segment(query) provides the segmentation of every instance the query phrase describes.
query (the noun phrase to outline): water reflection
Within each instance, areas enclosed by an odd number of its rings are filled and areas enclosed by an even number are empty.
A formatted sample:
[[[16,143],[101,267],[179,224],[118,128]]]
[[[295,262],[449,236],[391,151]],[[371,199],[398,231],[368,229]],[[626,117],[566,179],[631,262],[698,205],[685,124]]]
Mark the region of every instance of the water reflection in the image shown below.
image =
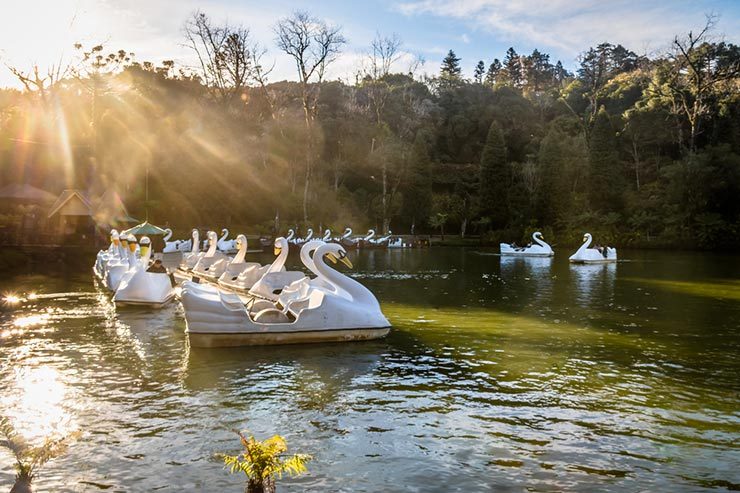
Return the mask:
[[[613,302],[614,288],[614,282],[616,277],[617,267],[617,263],[609,263],[605,264],[570,264],[570,276],[573,282],[572,287],[575,299],[578,304],[584,307],[593,306],[600,306]]]
[[[520,491],[524,483],[533,491],[692,491],[738,485],[736,446],[740,431],[736,415],[740,309],[727,295],[718,298],[680,285],[684,292],[647,281],[705,283],[710,271],[730,287],[734,281],[724,259],[720,270],[702,255],[700,268],[683,258],[626,263],[615,265],[569,266],[566,259],[506,259],[462,249],[434,249],[429,251],[353,252],[358,277],[378,295],[394,328],[387,340],[366,343],[230,349],[189,348],[180,307],[173,305],[162,311],[117,310],[104,290],[91,290],[90,276],[67,279],[27,277],[6,287],[23,299],[0,317],[0,357],[0,405],[27,433],[84,431],[65,458],[51,464],[37,485],[40,491],[156,491],[241,491],[240,478],[226,475],[213,454],[238,450],[231,429],[245,427],[259,436],[282,433],[294,449],[315,454],[310,476],[281,483],[281,491],[380,491],[388,488],[427,491]],[[0,453],[0,484],[12,482],[11,463]]]

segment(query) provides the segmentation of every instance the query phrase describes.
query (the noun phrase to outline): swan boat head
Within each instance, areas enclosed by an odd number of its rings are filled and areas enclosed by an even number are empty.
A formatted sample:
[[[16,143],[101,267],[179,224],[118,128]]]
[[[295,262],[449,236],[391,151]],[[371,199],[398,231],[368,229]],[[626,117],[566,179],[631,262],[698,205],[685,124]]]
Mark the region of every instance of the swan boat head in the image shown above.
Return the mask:
[[[212,231],[208,231],[207,236],[209,248],[205,256],[210,257],[214,256],[216,252],[218,240],[217,232],[210,230]]]
[[[248,247],[248,242],[246,236],[243,234],[239,234],[235,241],[235,245],[237,250],[237,254],[231,262],[232,264],[243,263]]]
[[[194,255],[195,254],[199,253],[200,247],[199,232],[197,229],[193,229],[191,234],[192,240],[192,244],[191,251]]]
[[[147,266],[152,253],[151,248],[151,241],[149,237],[143,236],[139,242],[141,251],[141,259],[142,263],[145,267]]]

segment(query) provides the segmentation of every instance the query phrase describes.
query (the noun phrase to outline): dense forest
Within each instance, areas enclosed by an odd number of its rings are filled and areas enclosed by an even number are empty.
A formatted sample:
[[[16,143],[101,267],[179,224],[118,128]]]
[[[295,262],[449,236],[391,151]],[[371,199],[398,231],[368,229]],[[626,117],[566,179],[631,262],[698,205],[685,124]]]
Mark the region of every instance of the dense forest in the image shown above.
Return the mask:
[[[326,69],[340,56],[345,40],[340,29],[299,12],[275,25],[275,47],[295,60],[296,81],[270,81],[269,51],[253,42],[246,26],[219,25],[200,12],[184,23],[184,40],[200,62],[196,67],[140,61],[126,50],[78,46],[75,62],[46,71],[11,68],[26,90],[0,90],[0,179],[2,183],[25,182],[57,193],[63,188],[81,188],[97,194],[112,186],[120,192],[134,216],[143,217],[146,206],[151,221],[180,228],[231,226],[233,231],[266,232],[291,226],[375,228],[379,231],[478,235],[490,241],[518,240],[538,228],[554,243],[578,242],[584,230],[616,245],[722,248],[740,242],[740,47],[714,36],[712,18],[701,31],[677,36],[659,56],[640,56],[623,45],[605,42],[582,51],[574,74],[541,50],[522,55],[513,48],[486,61],[460,60],[451,49],[438,70],[417,62],[402,68],[403,45],[398,37],[377,35],[354,81],[327,80]]]

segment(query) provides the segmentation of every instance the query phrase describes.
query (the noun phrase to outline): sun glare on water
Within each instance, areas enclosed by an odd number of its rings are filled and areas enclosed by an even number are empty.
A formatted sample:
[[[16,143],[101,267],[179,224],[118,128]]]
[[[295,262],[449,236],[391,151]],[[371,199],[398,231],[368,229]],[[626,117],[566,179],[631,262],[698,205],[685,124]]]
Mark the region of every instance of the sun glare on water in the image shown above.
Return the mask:
[[[32,442],[41,442],[48,437],[63,437],[75,431],[77,427],[72,417],[65,409],[65,402],[72,398],[71,391],[63,381],[58,371],[50,366],[42,366],[35,368],[21,368],[16,371],[14,388],[5,389],[3,399],[3,408],[13,424],[15,430],[28,440]]]

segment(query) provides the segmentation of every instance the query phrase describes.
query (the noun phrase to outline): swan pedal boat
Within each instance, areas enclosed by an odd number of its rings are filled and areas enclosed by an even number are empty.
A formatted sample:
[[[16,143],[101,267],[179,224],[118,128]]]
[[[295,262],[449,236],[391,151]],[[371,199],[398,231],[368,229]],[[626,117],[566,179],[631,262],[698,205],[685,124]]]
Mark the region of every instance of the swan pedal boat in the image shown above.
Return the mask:
[[[167,272],[149,272],[148,268],[151,257],[151,241],[147,236],[141,238],[141,259],[132,258],[133,266],[123,275],[112,299],[118,306],[134,305],[161,308],[175,298],[175,291]]]
[[[310,267],[319,275],[319,279],[310,280],[306,278],[294,281],[288,290],[285,285],[279,294],[271,293],[277,300],[273,302],[255,297],[247,298],[209,286],[204,286],[189,282],[184,282],[181,299],[185,312],[188,338],[193,347],[224,347],[370,340],[386,336],[390,330],[390,323],[381,312],[379,304],[373,294],[358,282],[329,267],[324,260],[324,256],[333,262],[340,261],[351,268],[344,248],[337,244],[322,242],[315,251]]]
[[[199,252],[198,231],[193,229],[193,237],[192,241],[193,247],[190,253],[183,255],[180,265],[174,274],[178,282],[191,279],[194,277],[202,277],[209,276],[217,279],[223,271],[227,264],[221,260],[228,262],[231,258],[217,250],[218,246],[218,235],[213,231],[208,231],[207,236],[208,251],[203,252]],[[220,270],[217,275],[213,275],[218,270]]]
[[[583,243],[579,249],[574,254],[569,257],[569,261],[572,263],[591,264],[617,262],[617,249],[606,246],[604,248],[606,251],[606,257],[602,252],[595,248],[589,248],[592,241],[592,237],[590,233],[586,233],[583,238]]]
[[[532,238],[534,243],[527,247],[513,247],[509,244],[504,243],[500,243],[500,254],[503,256],[516,256],[549,257],[554,256],[554,252],[551,246],[543,240],[541,232],[534,232]]]
[[[113,229],[110,234],[110,239],[111,241],[109,247],[105,250],[99,251],[96,257],[96,261],[93,267],[93,272],[100,280],[104,279],[108,261],[119,257],[120,253],[120,237],[117,230]]]

